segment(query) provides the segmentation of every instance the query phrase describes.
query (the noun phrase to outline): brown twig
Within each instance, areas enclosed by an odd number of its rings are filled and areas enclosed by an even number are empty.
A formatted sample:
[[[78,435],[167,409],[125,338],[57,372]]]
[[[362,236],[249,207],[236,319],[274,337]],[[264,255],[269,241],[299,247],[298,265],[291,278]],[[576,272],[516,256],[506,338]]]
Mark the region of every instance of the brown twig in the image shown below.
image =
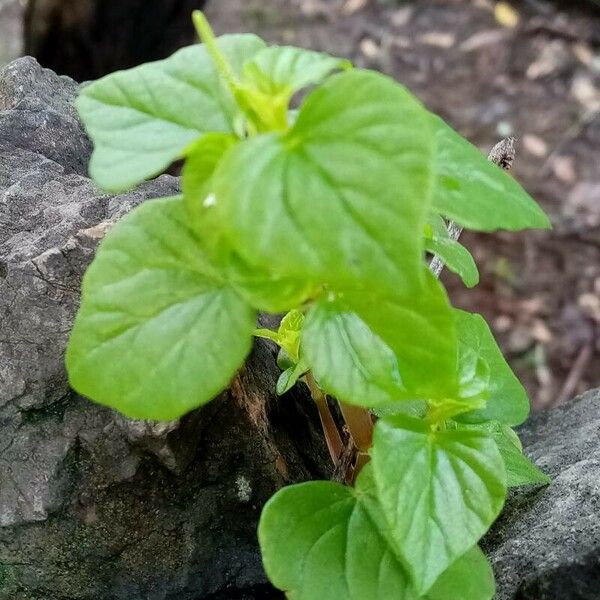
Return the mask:
[[[337,465],[345,447],[335,422],[327,404],[327,400],[326,396],[317,384],[311,372],[305,374],[304,379],[310,391],[312,397],[317,407],[327,446],[334,465]]]
[[[553,403],[554,406],[564,403],[573,396],[576,391],[578,384],[586,370],[593,355],[593,343],[588,341],[581,349],[565,381],[561,390]]]

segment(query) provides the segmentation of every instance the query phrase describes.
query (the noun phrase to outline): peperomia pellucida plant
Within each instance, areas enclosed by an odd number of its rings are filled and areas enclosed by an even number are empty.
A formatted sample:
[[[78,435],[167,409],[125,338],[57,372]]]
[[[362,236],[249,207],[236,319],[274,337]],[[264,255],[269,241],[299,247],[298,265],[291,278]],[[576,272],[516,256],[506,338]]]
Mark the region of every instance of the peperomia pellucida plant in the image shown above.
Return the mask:
[[[280,489],[263,508],[258,534],[266,571],[273,584],[295,599],[410,600],[489,600],[495,593],[490,565],[477,544],[500,512],[509,486],[547,482],[547,477],[524,456],[513,427],[525,421],[530,407],[524,389],[510,370],[482,316],[455,309],[425,260],[430,253],[472,287],[479,279],[473,258],[452,233],[462,227],[483,231],[550,227],[546,216],[515,180],[419,103],[404,87],[378,72],[353,68],[348,61],[296,47],[270,46],[254,35],[215,36],[200,11],[192,16],[203,43],[187,47],[167,59],[110,75],[81,89],[77,109],[95,146],[89,170],[100,187],[112,192],[128,189],[183,159],[182,195],[145,202],[117,223],[102,242],[83,280],[81,306],[74,325],[66,357],[71,384],[78,391],[133,418],[170,420],[206,403],[225,389],[251,349],[253,336],[267,337],[279,344],[279,395],[298,383],[307,385],[319,409],[329,449],[336,465],[333,480],[307,482]],[[277,331],[257,328],[257,312],[286,313]]]

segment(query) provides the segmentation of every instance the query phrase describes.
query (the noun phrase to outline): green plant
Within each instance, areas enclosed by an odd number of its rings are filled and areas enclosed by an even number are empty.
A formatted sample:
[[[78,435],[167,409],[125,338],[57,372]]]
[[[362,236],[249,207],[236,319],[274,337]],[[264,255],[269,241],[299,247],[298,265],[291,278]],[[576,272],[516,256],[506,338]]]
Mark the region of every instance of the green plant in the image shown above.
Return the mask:
[[[83,280],[81,307],[74,325],[66,359],[72,387],[91,398],[138,419],[173,419],[207,402],[226,387],[251,348],[253,335],[268,337],[281,346],[279,394],[300,380],[308,385],[321,413],[330,448],[338,466],[335,481],[309,482],[281,489],[265,506],[258,530],[267,575],[293,598],[484,600],[494,596],[491,568],[476,544],[501,511],[508,486],[548,480],[523,454],[512,427],[524,421],[530,408],[525,392],[505,362],[482,316],[452,309],[442,286],[425,265],[425,251],[436,253],[471,286],[478,282],[477,268],[467,250],[447,234],[446,219],[479,231],[550,226],[546,217],[520,186],[394,81],[376,72],[353,69],[348,61],[297,48],[270,46],[252,34],[214,37],[201,12],[193,17],[204,44],[182,49],[168,59],[111,75],[82,89],[76,105],[95,146],[90,168],[93,178],[108,191],[121,191],[163,171],[174,161],[183,158],[183,195],[146,202],[116,224],[101,245]],[[325,393],[337,398],[354,446],[333,427]],[[256,330],[256,311],[287,312],[278,331]],[[297,92],[313,87],[296,110],[291,107]]]

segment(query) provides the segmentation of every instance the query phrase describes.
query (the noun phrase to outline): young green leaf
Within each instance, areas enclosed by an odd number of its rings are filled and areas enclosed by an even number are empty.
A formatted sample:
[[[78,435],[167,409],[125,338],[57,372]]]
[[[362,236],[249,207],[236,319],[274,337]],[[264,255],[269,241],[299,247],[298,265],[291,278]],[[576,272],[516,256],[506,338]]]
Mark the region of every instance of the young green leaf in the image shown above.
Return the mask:
[[[546,484],[550,483],[551,479],[532,462],[528,457],[524,455],[521,443],[516,433],[509,427],[495,421],[491,421],[480,425],[465,426],[485,431],[493,437],[497,444],[501,455],[504,461],[507,474],[507,483],[508,487],[515,487],[527,485]]]
[[[202,230],[203,234],[209,234],[214,226],[211,222],[208,226],[213,212],[212,185],[212,178],[217,166],[227,152],[240,140],[231,133],[213,132],[204,135],[185,150],[186,158],[182,173],[182,183],[185,205],[194,221],[194,225]]]
[[[230,93],[221,83],[210,56],[203,45],[194,45],[180,50],[167,59],[111,74],[83,88],[77,100],[77,109],[95,146],[90,165],[90,174],[100,186],[110,191],[120,191],[160,173],[181,156],[189,144],[208,132],[233,132],[233,121],[237,110]],[[264,41],[253,35],[231,35],[219,38],[218,43],[221,50],[239,74],[241,63],[265,47]]]
[[[479,315],[455,309],[457,331],[461,353],[470,357],[474,352],[487,363],[489,370],[489,397],[485,407],[462,415],[457,420],[473,423],[495,420],[514,427],[525,420],[529,412],[529,402],[526,392],[514,374],[504,358],[485,320]]]
[[[429,116],[413,97],[389,78],[373,72],[349,71],[332,77],[308,96],[292,129],[285,135],[258,135],[237,145],[226,157],[216,173],[216,203],[232,244],[243,258],[253,265],[261,265],[275,273],[331,283],[371,286],[395,291],[412,287],[422,279],[423,229],[429,196],[433,141],[428,129]]]
[[[479,540],[499,514],[506,495],[506,475],[503,462],[494,440],[481,432],[467,431],[432,431],[423,421],[404,416],[394,416],[379,421],[375,427],[372,461],[379,499],[403,558],[420,593],[426,593],[442,573]]]
[[[285,591],[289,600],[322,600],[326,598],[352,598],[356,600],[417,600],[418,596],[412,589],[404,569],[386,539],[385,528],[375,524],[354,490],[333,482],[315,481],[286,487],[278,491],[266,504],[261,515],[258,533],[265,569],[273,584]]]
[[[411,293],[380,295],[370,290],[348,291],[343,294],[343,302],[359,315],[362,320],[391,348],[397,359],[404,387],[415,396],[430,399],[450,398],[458,395],[457,344],[454,317],[443,287],[428,270],[422,268],[425,273],[425,281],[420,289]]]
[[[527,485],[542,484],[547,484],[551,482],[551,478],[535,465],[526,455],[507,439],[506,435],[499,437],[494,436],[505,464],[507,475],[507,483],[508,487],[515,487]]]
[[[435,237],[442,239],[449,239],[448,224],[437,212],[430,212],[427,217],[425,228],[425,238],[428,239]]]
[[[296,365],[288,368],[280,374],[276,386],[276,391],[278,395],[282,395],[291,389],[302,376],[309,370],[307,366],[303,361],[299,361]]]
[[[303,354],[316,380],[323,389],[345,403],[356,404],[372,408],[390,404],[407,396],[406,391],[402,383],[397,358],[387,345],[371,331],[358,315],[344,308],[339,301],[330,301],[323,297],[308,314],[302,334],[302,346]]]
[[[70,382],[74,389],[102,404],[114,407],[130,417],[150,419],[174,419],[207,402],[224,389],[250,350],[256,314],[223,279],[206,256],[196,233],[191,226],[181,198],[169,198],[145,202],[117,223],[100,246],[95,259],[85,275],[82,290],[82,304],[74,324],[66,359]]]
[[[194,227],[201,237],[203,246],[216,262],[225,263],[230,251],[230,246],[222,233],[217,212],[214,207],[214,196],[212,182],[213,175],[217,166],[227,151],[233,147],[239,140],[231,133],[207,133],[186,149],[186,159],[182,173],[182,184],[184,201]]]
[[[260,51],[244,64],[243,71],[243,83],[251,84],[261,91],[268,94],[276,94],[284,90],[289,96],[307,86],[320,83],[335,71],[348,69],[352,67],[351,61],[334,57],[324,53],[288,46],[271,46]]]
[[[290,122],[289,113],[290,100],[295,92],[308,85],[321,82],[335,70],[351,67],[349,61],[332,57],[326,54],[298,48],[272,46],[261,51],[244,65],[242,82],[236,91],[236,98],[258,131],[287,131]]]
[[[448,269],[460,276],[464,283],[468,287],[475,287],[479,282],[479,273],[473,257],[465,247],[457,241],[447,238],[441,238],[435,236],[425,240],[425,250],[441,258]]]
[[[470,550],[456,561],[438,580],[425,597],[416,592],[404,567],[388,525],[375,495],[370,465],[362,470],[354,489],[331,482],[318,481],[299,484],[281,489],[267,502],[262,513],[258,533],[266,572],[273,583],[285,591],[289,600],[321,600],[327,598],[362,600],[491,600],[494,590],[493,578],[488,562],[477,548]]]
[[[297,310],[292,310],[282,318],[277,331],[261,328],[255,330],[254,335],[270,339],[279,345],[294,361],[298,361],[299,355],[300,335],[304,321],[304,317],[303,313]]]
[[[499,167],[492,163],[475,147],[457,133],[440,118],[432,114],[431,119],[435,132],[437,144],[437,179],[433,195],[432,208],[448,218],[467,228],[484,231],[491,231],[499,229],[517,230],[528,228],[550,228],[550,221],[534,200],[527,194],[519,184]]]

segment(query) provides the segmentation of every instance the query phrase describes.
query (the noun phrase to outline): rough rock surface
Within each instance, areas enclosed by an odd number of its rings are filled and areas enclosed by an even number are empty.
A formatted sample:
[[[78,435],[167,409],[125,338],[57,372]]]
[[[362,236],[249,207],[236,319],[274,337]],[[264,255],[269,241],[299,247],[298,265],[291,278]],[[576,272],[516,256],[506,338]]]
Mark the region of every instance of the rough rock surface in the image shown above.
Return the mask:
[[[598,600],[600,596],[600,390],[595,390],[551,411],[536,415],[520,431],[526,453],[554,479],[548,487],[523,489],[512,494],[500,518],[486,539],[485,547],[494,565],[498,588],[497,600]]]
[[[255,528],[262,504],[279,487],[292,481],[327,476],[327,457],[312,404],[297,392],[279,401],[265,391],[275,389],[277,372],[272,349],[260,342],[229,391],[179,422],[155,424],[128,420],[73,393],[68,385],[62,357],[79,297],[79,282],[99,240],[113,221],[145,199],[176,193],[179,180],[166,175],[118,198],[104,195],[84,174],[91,147],[71,107],[77,84],[41,68],[32,58],[14,61],[0,75],[0,600],[220,599],[281,597],[267,584],[257,549]]]

